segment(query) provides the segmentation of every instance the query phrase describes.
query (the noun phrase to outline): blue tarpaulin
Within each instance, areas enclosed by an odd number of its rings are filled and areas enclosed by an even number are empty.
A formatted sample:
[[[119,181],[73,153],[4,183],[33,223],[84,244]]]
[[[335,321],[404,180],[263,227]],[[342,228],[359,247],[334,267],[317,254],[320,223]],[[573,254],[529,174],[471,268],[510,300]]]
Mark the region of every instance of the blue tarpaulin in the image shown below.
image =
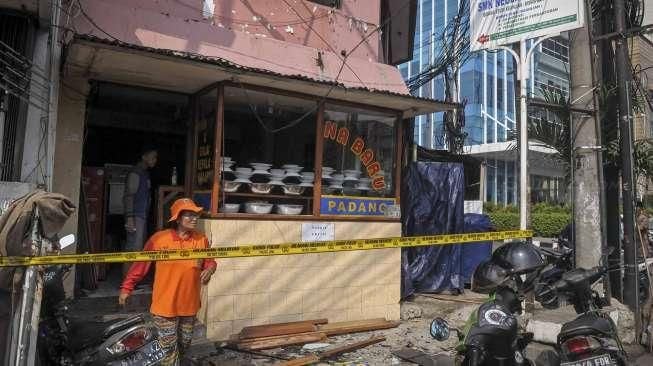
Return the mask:
[[[471,278],[475,269],[480,262],[490,257],[492,253],[492,242],[481,242],[483,243],[464,244],[462,249],[463,265],[463,276],[465,283],[471,283]],[[494,227],[490,219],[487,215],[471,213],[466,213],[464,216],[464,232],[467,233],[484,232],[495,231]]]
[[[435,235],[439,234],[462,233],[464,229],[464,172],[462,163],[440,162],[416,162],[408,166],[403,177],[402,192],[402,231],[404,236]],[[449,291],[457,294],[464,290],[463,252],[462,245],[447,245],[410,248],[402,249],[402,299],[416,292],[438,292]]]

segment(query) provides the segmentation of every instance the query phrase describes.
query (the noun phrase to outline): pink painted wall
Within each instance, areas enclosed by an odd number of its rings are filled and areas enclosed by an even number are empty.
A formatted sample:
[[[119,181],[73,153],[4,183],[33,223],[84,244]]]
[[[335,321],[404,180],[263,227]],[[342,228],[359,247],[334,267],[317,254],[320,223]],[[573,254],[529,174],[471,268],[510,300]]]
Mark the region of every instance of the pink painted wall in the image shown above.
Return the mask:
[[[101,38],[110,38],[106,33],[124,42],[150,47],[196,53],[211,57],[220,57],[241,65],[266,69],[289,75],[298,74],[318,79],[334,80],[342,65],[340,54],[342,50],[349,52],[368,34],[373,34],[351,54],[337,81],[349,86],[359,86],[402,93],[408,93],[405,84],[395,67],[379,63],[379,32],[373,32],[378,26],[380,15],[380,0],[343,0],[341,9],[333,9],[303,0],[214,0],[215,10],[213,19],[205,19],[202,15],[202,0],[81,0],[85,11],[98,27],[94,25],[83,16],[78,15],[71,21],[78,33],[94,35]],[[316,64],[318,50],[323,53],[323,67]]]

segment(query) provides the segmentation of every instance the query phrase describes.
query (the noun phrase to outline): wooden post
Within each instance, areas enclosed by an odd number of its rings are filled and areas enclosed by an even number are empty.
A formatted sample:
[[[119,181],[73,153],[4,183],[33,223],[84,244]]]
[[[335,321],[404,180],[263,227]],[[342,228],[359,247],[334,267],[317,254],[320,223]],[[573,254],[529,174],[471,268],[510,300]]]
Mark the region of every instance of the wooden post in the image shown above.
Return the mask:
[[[398,120],[395,126],[396,134],[396,145],[395,168],[394,175],[395,192],[396,204],[400,204],[401,180],[403,157],[403,124],[404,120],[400,114],[397,118]]]
[[[221,178],[222,145],[222,139],[224,126],[224,86],[220,84],[217,88],[216,109],[216,123],[215,127],[214,150],[213,156],[214,158],[214,168],[213,172],[214,176],[211,197],[211,206],[210,210],[211,214],[217,214],[218,210],[220,190]]]
[[[317,113],[316,126],[315,160],[315,168],[314,170],[315,178],[313,190],[313,216],[320,216],[320,207],[322,184],[322,175],[323,155],[324,139],[323,135],[325,103],[321,103],[318,107]]]

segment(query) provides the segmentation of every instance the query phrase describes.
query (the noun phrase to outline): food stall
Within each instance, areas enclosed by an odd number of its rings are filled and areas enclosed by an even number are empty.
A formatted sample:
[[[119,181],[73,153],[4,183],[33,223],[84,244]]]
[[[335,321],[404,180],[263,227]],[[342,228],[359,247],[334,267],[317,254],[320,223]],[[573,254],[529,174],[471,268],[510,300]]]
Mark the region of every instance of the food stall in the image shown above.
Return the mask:
[[[195,200],[209,211],[201,225],[214,247],[322,240],[332,240],[402,236],[399,213],[401,170],[403,155],[403,112],[377,106],[231,82],[222,82],[208,88],[195,98],[194,139],[191,163],[193,174],[187,177],[186,185]],[[218,271],[204,296],[201,318],[207,326],[208,335],[213,338],[226,338],[245,326],[317,318],[341,321],[383,317],[390,319],[399,319],[400,275],[401,254],[399,249],[320,253],[287,256],[225,259],[219,261]]]

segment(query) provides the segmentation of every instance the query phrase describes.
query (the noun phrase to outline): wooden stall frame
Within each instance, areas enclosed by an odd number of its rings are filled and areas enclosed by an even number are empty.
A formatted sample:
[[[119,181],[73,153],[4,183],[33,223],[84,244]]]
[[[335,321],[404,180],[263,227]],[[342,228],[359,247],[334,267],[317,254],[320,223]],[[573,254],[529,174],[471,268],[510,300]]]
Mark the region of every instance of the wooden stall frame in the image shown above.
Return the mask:
[[[195,112],[193,127],[194,133],[193,156],[197,157],[197,133],[195,120],[198,114],[200,96],[213,88],[217,88],[216,103],[216,116],[214,154],[214,179],[211,194],[211,205],[209,213],[210,218],[221,218],[251,220],[267,220],[340,221],[397,222],[401,219],[379,216],[352,216],[324,215],[320,214],[321,198],[321,179],[316,179],[312,196],[313,207],[310,215],[299,215],[253,214],[237,213],[219,213],[220,191],[222,175],[220,171],[222,157],[222,138],[224,131],[224,87],[246,88],[249,90],[265,92],[308,100],[313,100],[319,103],[317,112],[316,125],[315,176],[321,178],[324,139],[323,138],[324,112],[326,104],[330,104],[358,108],[396,115],[395,132],[396,147],[394,166],[394,198],[399,205],[400,201],[402,165],[401,161],[403,137],[402,120],[402,111],[352,102],[331,99],[318,96],[268,87],[230,81],[223,81],[210,84],[196,93],[194,106]],[[194,188],[196,164],[196,158],[194,158],[190,186],[192,193],[197,192]],[[290,200],[298,197],[288,196]]]
[[[224,127],[224,87],[222,83],[217,86],[216,111],[215,138],[214,139],[214,169],[213,186],[211,196],[211,205],[210,210],[211,214],[217,214],[219,211],[219,202],[221,182],[222,176],[221,172],[222,152],[222,139]]]
[[[319,104],[317,112],[318,112],[316,120],[316,131],[315,154],[315,165],[314,169],[315,179],[313,189],[313,216],[318,217],[320,216],[321,203],[322,181],[323,152],[324,144],[324,138],[323,134],[324,124],[324,117],[325,103],[318,102]]]

